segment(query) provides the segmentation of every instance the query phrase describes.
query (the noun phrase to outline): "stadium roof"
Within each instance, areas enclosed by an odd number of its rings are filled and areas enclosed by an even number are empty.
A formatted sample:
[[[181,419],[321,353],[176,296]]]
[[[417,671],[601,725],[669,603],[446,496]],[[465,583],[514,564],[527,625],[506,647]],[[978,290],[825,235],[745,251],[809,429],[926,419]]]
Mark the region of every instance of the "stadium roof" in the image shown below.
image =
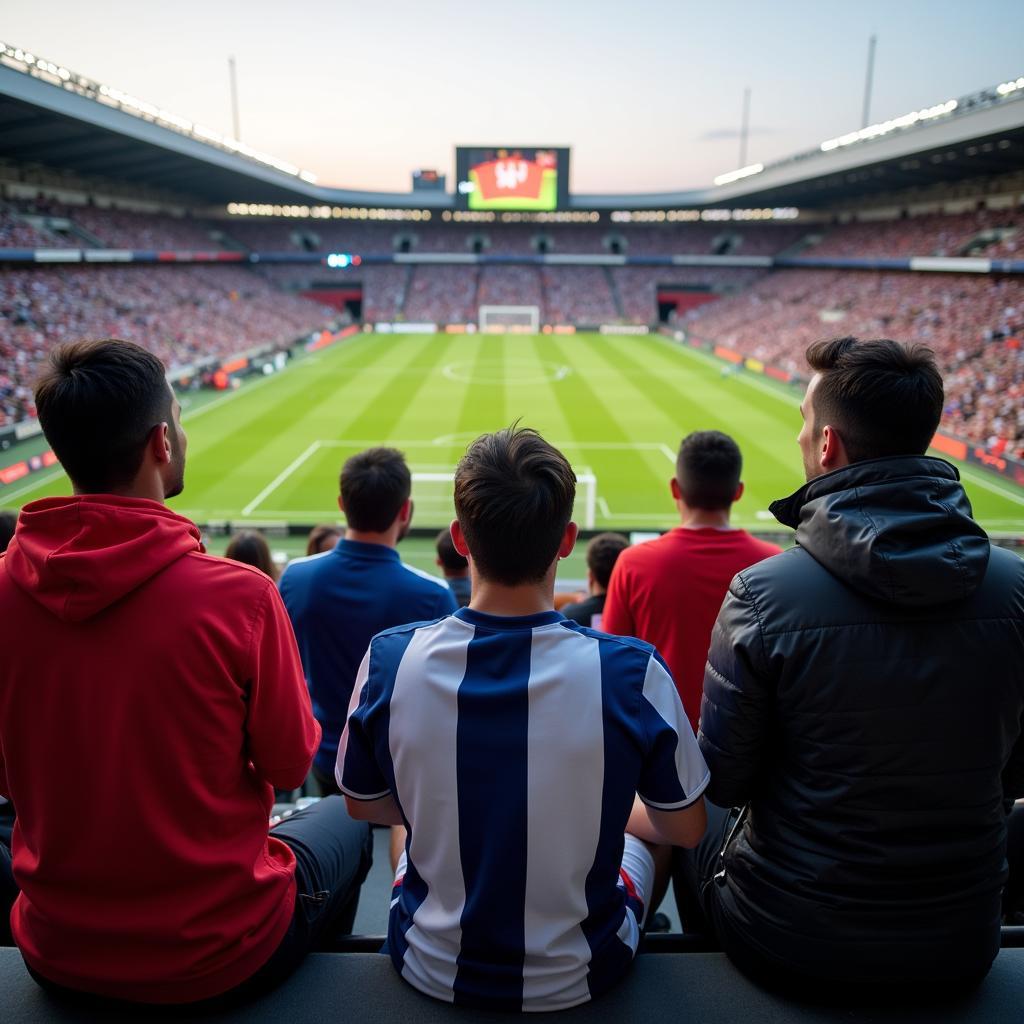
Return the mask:
[[[0,43],[0,158],[166,190],[198,202],[223,205],[229,202],[445,209],[454,207],[454,196],[444,192],[387,193],[324,187],[305,171],[16,48]],[[703,207],[816,207],[866,195],[996,174],[1024,167],[1024,78],[825,142],[816,149],[767,166],[755,165],[720,177],[715,187],[664,193],[572,195],[570,207],[579,210]]]

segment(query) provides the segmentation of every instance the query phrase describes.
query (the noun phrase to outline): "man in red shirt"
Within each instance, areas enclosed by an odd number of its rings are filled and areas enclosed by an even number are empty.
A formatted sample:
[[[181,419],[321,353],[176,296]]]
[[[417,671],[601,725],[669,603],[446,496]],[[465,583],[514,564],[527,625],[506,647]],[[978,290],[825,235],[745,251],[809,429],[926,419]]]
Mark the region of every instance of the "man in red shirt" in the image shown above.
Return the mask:
[[[765,558],[779,553],[781,549],[730,525],[731,507],[743,494],[741,453],[733,438],[716,430],[691,433],[680,444],[675,475],[670,484],[682,524],[655,540],[629,548],[620,555],[612,572],[601,628],[610,633],[637,637],[654,645],[667,662],[694,732],[698,728],[705,665],[713,627],[732,578],[740,571]]]
[[[10,914],[12,934],[35,980],[68,996],[149,1004],[227,1002],[254,994],[282,979],[317,941],[349,921],[370,857],[368,828],[349,819],[340,797],[323,801],[267,833],[274,786],[290,790],[304,781],[319,740],[291,626],[274,583],[258,569],[205,555],[197,527],[164,506],[183,487],[186,440],[161,361],[139,345],[100,340],[63,346],[53,352],[35,394],[42,429],[74,485],[74,496],[42,499],[23,508],[14,539],[0,562],[0,794],[12,800],[18,812],[10,847],[0,846],[0,893],[20,889]]]

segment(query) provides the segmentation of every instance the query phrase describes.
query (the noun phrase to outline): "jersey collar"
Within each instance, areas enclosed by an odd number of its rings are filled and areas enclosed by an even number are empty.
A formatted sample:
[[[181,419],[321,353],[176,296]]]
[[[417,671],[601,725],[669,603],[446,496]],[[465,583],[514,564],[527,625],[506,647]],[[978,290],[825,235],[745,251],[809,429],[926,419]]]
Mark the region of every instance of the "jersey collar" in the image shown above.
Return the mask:
[[[457,610],[453,615],[469,624],[497,631],[522,630],[530,630],[540,627],[556,624],[564,620],[564,616],[556,610],[547,611],[524,616],[497,616],[473,610],[464,607]]]

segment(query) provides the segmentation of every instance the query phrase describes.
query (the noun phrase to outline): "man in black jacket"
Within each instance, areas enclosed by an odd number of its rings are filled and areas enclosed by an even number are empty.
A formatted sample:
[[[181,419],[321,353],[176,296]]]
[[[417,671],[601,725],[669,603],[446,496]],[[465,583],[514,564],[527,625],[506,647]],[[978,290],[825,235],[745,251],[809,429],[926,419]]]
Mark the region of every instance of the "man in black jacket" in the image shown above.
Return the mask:
[[[772,505],[777,520],[796,529],[797,547],[737,574],[717,620],[706,669],[699,741],[712,775],[707,797],[725,811],[709,807],[709,834],[677,875],[677,892],[685,880],[731,957],[745,970],[770,983],[834,993],[892,988],[920,992],[978,983],[999,949],[1000,897],[1006,878],[1006,813],[1012,801],[1024,795],[1024,560],[991,545],[973,516],[954,466],[925,454],[943,409],[943,386],[929,348],[847,338],[811,346],[806,356],[814,372],[801,409],[805,424],[798,438],[809,482],[793,495]]]

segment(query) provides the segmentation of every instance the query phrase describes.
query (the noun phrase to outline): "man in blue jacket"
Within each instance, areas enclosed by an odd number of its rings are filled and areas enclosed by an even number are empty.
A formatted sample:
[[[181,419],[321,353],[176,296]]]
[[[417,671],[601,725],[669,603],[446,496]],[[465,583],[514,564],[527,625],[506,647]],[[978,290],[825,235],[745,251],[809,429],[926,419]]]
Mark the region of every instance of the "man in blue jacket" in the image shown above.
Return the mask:
[[[796,529],[797,546],[736,575],[715,626],[705,677],[699,743],[711,772],[708,834],[684,870],[691,891],[733,960],[760,979],[847,995],[881,988],[919,994],[975,985],[989,970],[1000,944],[1001,891],[1006,880],[1007,808],[1024,793],[1024,560],[993,545],[975,520],[954,466],[925,455],[943,411],[943,385],[929,348],[846,338],[812,345],[806,356],[814,373],[801,408],[804,422],[799,438],[808,484],[771,506],[777,520]]]
[[[332,550],[290,562],[280,581],[280,590],[294,628],[316,718],[324,733],[311,770],[324,795],[339,792],[333,774],[339,739],[347,717],[355,676],[372,637],[382,630],[412,622],[437,619],[457,609],[452,593],[444,581],[402,563],[395,547],[407,533],[413,513],[410,472],[401,452],[390,448],[372,448],[349,458],[341,469],[339,506],[348,520],[345,534]]]

